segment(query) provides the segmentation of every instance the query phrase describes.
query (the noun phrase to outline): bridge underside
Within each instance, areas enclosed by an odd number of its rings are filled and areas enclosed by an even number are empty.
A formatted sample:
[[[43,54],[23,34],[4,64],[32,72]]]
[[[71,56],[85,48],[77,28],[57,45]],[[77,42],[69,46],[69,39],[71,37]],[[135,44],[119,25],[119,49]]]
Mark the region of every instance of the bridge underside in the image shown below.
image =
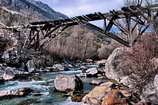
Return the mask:
[[[126,46],[129,47],[135,44],[135,43],[143,34],[148,28],[150,26],[155,15],[156,10],[152,8],[155,6],[146,8],[139,6],[131,6],[129,7],[124,7],[119,11],[110,11],[110,13],[104,13],[106,14],[100,13],[88,14],[88,15],[72,17],[72,18],[58,20],[50,21],[45,21],[33,22],[28,25],[23,27],[29,29],[30,33],[27,37],[26,40],[26,44],[25,42],[24,47],[31,48],[39,49],[47,42],[51,40],[62,33],[66,28],[76,25],[85,24],[90,25],[94,29],[100,32],[104,35],[109,37]],[[89,22],[93,21],[97,21],[95,20],[104,20],[104,29],[101,28],[89,23]],[[11,27],[7,28],[10,29]]]

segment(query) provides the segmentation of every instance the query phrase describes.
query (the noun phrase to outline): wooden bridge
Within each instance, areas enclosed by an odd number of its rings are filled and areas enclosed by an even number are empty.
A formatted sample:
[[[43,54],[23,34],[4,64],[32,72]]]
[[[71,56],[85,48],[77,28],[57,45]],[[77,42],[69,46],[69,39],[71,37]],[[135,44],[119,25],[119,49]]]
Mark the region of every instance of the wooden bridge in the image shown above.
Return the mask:
[[[30,24],[22,26],[14,27],[6,27],[2,29],[9,29],[14,30],[20,34],[20,31],[24,29],[28,29],[30,32],[26,39],[26,43],[24,45],[28,48],[33,48],[38,49],[40,48],[47,42],[59,35],[67,28],[74,25],[86,24],[90,26],[94,29],[100,32],[104,35],[109,37],[124,45],[128,47],[132,46],[143,34],[152,24],[154,19],[158,14],[157,12],[158,8],[158,5],[154,5],[147,7],[143,7],[138,5],[138,6],[123,7],[122,9],[117,11],[113,10],[108,13],[101,13],[99,12],[97,13],[74,17],[66,19],[62,19],[50,21],[43,21],[28,23]],[[97,21],[95,20],[104,20],[104,29],[101,28],[89,23],[89,22],[93,21]],[[114,28],[118,30],[121,34],[121,36],[112,31]]]

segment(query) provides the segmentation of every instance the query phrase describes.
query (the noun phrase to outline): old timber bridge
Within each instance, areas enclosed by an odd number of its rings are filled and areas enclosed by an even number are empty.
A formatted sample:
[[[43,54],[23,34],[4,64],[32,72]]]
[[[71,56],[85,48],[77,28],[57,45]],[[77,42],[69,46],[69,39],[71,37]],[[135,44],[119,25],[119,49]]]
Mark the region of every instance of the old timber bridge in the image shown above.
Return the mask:
[[[120,10],[117,11],[113,10],[108,13],[101,13],[99,12],[97,13],[74,17],[66,19],[62,19],[50,21],[42,21],[29,23],[28,25],[13,27],[5,27],[2,29],[12,30],[16,30],[16,32],[19,32],[19,36],[21,31],[21,30],[25,29],[29,30],[29,32],[26,43],[24,45],[28,48],[33,48],[37,49],[41,48],[44,44],[46,42],[54,38],[67,28],[74,25],[85,24],[89,25],[95,29],[96,30],[100,32],[104,35],[109,37],[124,45],[129,47],[133,45],[153,23],[153,21],[158,15],[158,5],[156,4],[148,7],[136,6],[134,6],[124,7]],[[97,20],[104,20],[104,29],[98,27],[92,24],[88,23],[88,22],[92,21],[96,21]],[[124,37],[121,37],[113,32],[111,31],[113,26],[114,27],[116,28],[120,31],[123,36]],[[134,31],[137,30],[137,32]]]

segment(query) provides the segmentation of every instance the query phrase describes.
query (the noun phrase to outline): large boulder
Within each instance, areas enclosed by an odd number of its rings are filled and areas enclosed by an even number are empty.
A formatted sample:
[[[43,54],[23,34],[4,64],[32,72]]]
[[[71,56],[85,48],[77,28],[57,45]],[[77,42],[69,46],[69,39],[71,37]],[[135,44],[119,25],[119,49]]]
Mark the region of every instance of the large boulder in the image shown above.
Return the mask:
[[[28,72],[32,72],[36,70],[34,69],[36,69],[35,64],[33,60],[29,60],[26,65],[28,70]]]
[[[154,80],[151,81],[145,86],[144,87],[142,90],[142,99],[143,99],[147,102],[149,102],[153,104],[154,105],[158,104],[158,99],[157,101],[158,97],[158,75],[156,75],[154,79]]]
[[[139,97],[147,102],[151,102],[153,104],[158,104],[158,81],[158,77],[157,72],[154,71],[157,70],[158,66],[158,59],[156,58],[149,59],[149,62],[147,63],[151,63],[148,65],[153,67],[148,70],[141,72],[143,71],[136,71],[140,65],[133,63],[131,59],[128,58],[129,56],[130,55],[126,56],[126,53],[132,52],[133,49],[122,47],[115,49],[111,55],[109,57],[105,65],[105,70],[104,70],[107,77],[110,79],[116,80],[119,83],[121,83],[129,87],[134,90],[134,91],[139,93],[141,97]],[[143,73],[141,74],[147,77],[142,79],[140,73]],[[137,61],[137,58],[136,57],[133,61],[136,59]],[[125,71],[125,68],[129,68],[127,69]],[[140,54],[138,57],[141,56]],[[140,62],[145,62],[143,61],[142,61]],[[141,60],[143,60],[142,58]],[[143,70],[142,68],[141,70]],[[146,82],[143,82],[144,81]]]
[[[124,62],[128,61],[124,59],[123,56],[130,51],[130,49],[125,47],[118,47],[120,48],[116,48],[112,53],[107,60],[106,64],[105,65],[105,71],[104,69],[106,77],[109,77],[107,78],[112,79],[124,84],[125,85],[130,86],[128,87],[132,87],[131,81],[132,82],[129,77],[131,75],[129,74],[130,75],[125,74],[123,70],[122,71],[122,67],[128,66],[128,64]]]
[[[66,75],[59,75],[55,78],[54,82],[55,88],[57,91],[64,92],[76,91],[84,89],[83,88],[83,84],[80,78],[76,76],[70,75],[72,76]]]
[[[20,63],[18,58],[17,49],[17,48],[13,46],[8,46],[12,48],[7,48],[3,53],[2,57],[1,57],[3,61],[4,62],[8,65],[6,66],[15,67],[20,67]]]
[[[122,93],[120,93],[122,92],[116,89],[113,90],[109,92],[108,93],[104,98],[101,105],[129,105],[128,100]]]
[[[6,60],[7,59],[13,59],[17,58],[17,52],[15,47],[11,47],[13,48],[9,48],[5,51],[4,52],[2,56],[2,58]]]
[[[11,80],[15,78],[15,75],[12,69],[13,68],[7,67],[5,70],[4,74],[3,75],[3,79],[6,80]]]
[[[124,89],[121,85],[119,88],[121,89],[115,89],[118,88],[116,83],[115,85],[113,82],[105,82],[107,83],[102,83],[101,85],[96,87],[86,95],[84,96],[82,100],[82,104],[80,105],[128,105],[128,102],[134,102],[132,101],[128,101],[128,99],[134,100],[133,99],[134,96],[131,93],[130,91],[125,88]]]
[[[98,72],[98,69],[96,68],[88,68],[90,69],[86,70],[87,76],[90,77],[97,76]]]
[[[82,102],[82,105],[101,105],[98,103],[101,103],[106,94],[110,91],[111,91],[111,86],[114,84],[111,82],[106,82],[108,83],[101,84],[101,85],[96,87],[85,96],[84,97],[82,100],[83,104]]]

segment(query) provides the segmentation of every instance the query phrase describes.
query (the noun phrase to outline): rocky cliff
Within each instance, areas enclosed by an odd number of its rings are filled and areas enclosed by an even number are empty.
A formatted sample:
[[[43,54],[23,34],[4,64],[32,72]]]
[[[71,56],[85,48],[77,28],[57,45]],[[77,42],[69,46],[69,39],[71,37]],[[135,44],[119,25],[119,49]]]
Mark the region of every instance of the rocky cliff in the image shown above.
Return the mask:
[[[29,0],[0,0],[0,21],[5,24],[9,26],[11,25],[15,25],[15,21],[17,23],[25,23],[29,21],[41,20],[60,19],[66,18],[68,17],[60,13],[55,11],[48,6],[48,5],[43,3],[39,1]]]

